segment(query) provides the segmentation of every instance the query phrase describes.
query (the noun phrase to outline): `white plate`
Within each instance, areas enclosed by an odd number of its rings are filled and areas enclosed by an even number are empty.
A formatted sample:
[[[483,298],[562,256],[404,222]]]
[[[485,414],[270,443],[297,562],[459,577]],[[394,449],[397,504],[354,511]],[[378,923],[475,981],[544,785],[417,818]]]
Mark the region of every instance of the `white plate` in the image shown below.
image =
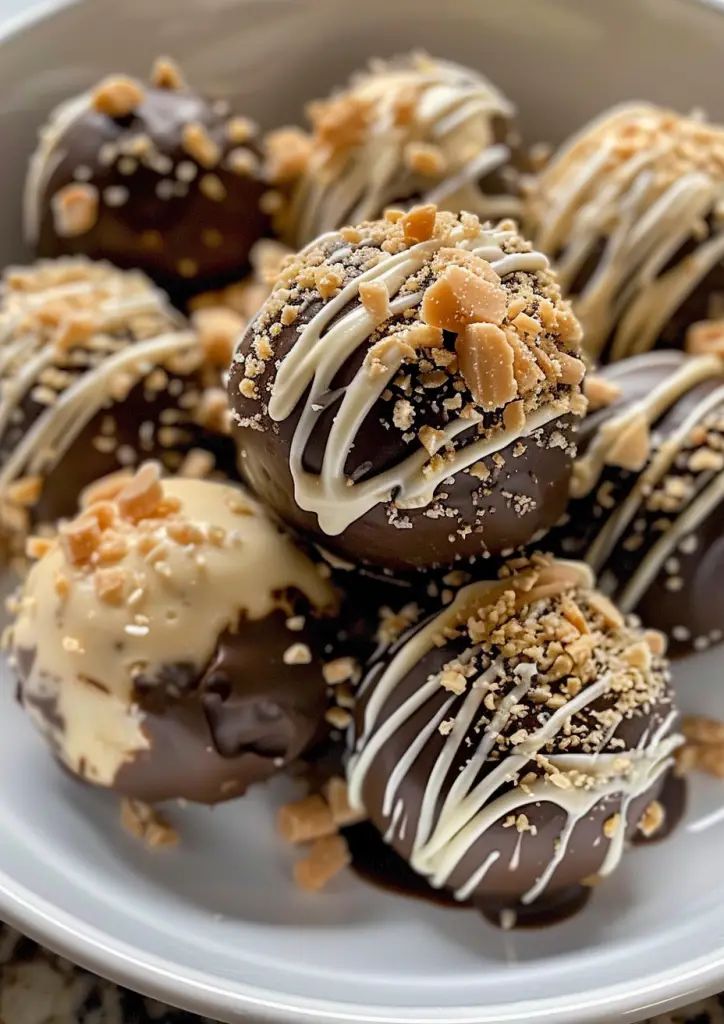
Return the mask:
[[[697,779],[686,822],[668,842],[632,852],[614,878],[597,890],[585,912],[556,928],[504,936],[470,911],[452,911],[384,894],[346,874],[323,896],[303,896],[290,883],[290,854],[273,836],[273,815],[285,784],[257,790],[242,802],[215,809],[193,808],[172,811],[183,840],[177,851],[147,852],[122,832],[114,799],[76,784],[57,771],[13,701],[12,680],[0,678],[0,915],[65,955],[135,989],[219,1018],[267,1021],[466,1022],[566,1022],[632,1021],[724,986],[724,784]],[[710,7],[679,0],[545,0],[285,0],[88,0],[32,23],[0,44],[0,115],[2,127],[0,261],[23,257],[18,238],[20,181],[38,120],[57,99],[111,69],[143,72],[159,50],[179,57],[192,80],[245,95],[249,111],[271,124],[293,117],[304,97],[321,94],[369,55],[419,47],[484,68],[520,102],[528,137],[558,137],[612,101],[640,96],[685,108],[700,104],[724,118],[721,72],[724,19]],[[711,653],[680,667],[679,680],[684,709],[724,716],[723,654]]]

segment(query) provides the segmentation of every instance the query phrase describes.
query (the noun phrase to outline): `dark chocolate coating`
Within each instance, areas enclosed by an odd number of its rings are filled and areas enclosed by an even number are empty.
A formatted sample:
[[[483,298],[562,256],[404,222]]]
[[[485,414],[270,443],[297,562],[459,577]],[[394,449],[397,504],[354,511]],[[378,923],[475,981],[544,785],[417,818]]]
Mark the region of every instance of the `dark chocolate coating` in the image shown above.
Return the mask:
[[[675,573],[668,572],[666,564],[661,566],[633,610],[639,615],[645,625],[662,630],[669,638],[670,654],[681,655],[721,640],[724,629],[724,603],[721,596],[724,573],[724,504],[720,501],[695,529],[696,547],[689,551],[677,545],[671,553],[678,564]],[[583,557],[610,515],[625,499],[639,478],[638,473],[607,465],[599,482],[588,496],[570,503],[566,523],[552,537],[554,547],[570,556]],[[609,418],[647,395],[684,364],[688,357],[680,352],[655,352],[604,368],[600,376],[615,382],[621,390],[621,397],[605,409],[594,412],[585,419],[579,431],[579,454],[584,456],[599,427]],[[599,570],[601,588],[616,600],[662,534],[660,524],[668,518],[672,522],[681,512],[650,511],[641,505],[635,518],[645,528],[634,532],[634,522],[630,523]],[[705,398],[724,385],[724,366],[721,375],[711,377],[693,386],[662,414],[652,427],[652,435],[658,445],[665,441]],[[717,476],[717,470],[701,473],[697,483],[698,494]],[[687,467],[674,464],[666,475],[668,479],[687,475]],[[603,507],[597,498],[602,485],[606,490],[611,507]],[[681,577],[682,585],[675,590],[666,585],[671,575]],[[631,551],[630,543],[635,534],[644,538],[641,545]],[[723,399],[718,408],[720,420],[724,417]]]
[[[144,86],[144,100],[133,114],[118,120],[89,108],[66,128],[52,150],[53,169],[37,202],[41,205],[37,254],[49,257],[77,253],[95,259],[107,259],[119,267],[143,269],[179,302],[197,292],[220,286],[242,276],[248,265],[249,249],[268,229],[268,218],[259,207],[264,186],[258,173],[236,173],[228,168],[224,159],[235,146],[226,135],[227,113],[219,113],[215,103],[188,89],[172,90]],[[50,199],[65,186],[77,180],[78,168],[91,170],[82,177],[99,190],[99,216],[94,226],[87,233],[63,238],[56,232]],[[134,173],[121,174],[118,157],[107,163],[102,158],[103,147],[114,146],[139,136],[147,136],[155,152],[172,163],[171,169],[161,173],[139,159]],[[182,147],[183,128],[199,123],[223,152],[219,165],[206,169]],[[209,197],[199,186],[205,173],[217,176],[226,194],[222,200]],[[128,190],[128,199],[119,206],[109,206],[102,196],[108,187]],[[194,164],[198,173],[193,181],[185,184],[174,174],[180,162]],[[161,199],[156,189],[164,183],[173,183],[180,193]],[[196,272],[183,272],[184,261],[194,261]],[[259,156],[253,140],[243,146]]]
[[[99,478],[122,469],[136,469],[144,460],[155,459],[170,473],[177,472],[190,449],[202,449],[213,454],[217,474],[231,481],[238,478],[234,445],[230,437],[203,427],[193,419],[193,409],[184,406],[183,402],[201,393],[204,386],[200,374],[183,377],[168,374],[168,385],[162,390],[150,390],[144,381],[139,382],[122,401],[108,400],[105,406],[82,429],[56,464],[49,467],[38,502],[29,510],[33,523],[51,523],[76,513],[79,492]],[[29,392],[19,407],[21,416],[13,420],[0,437],[0,467],[9,458],[18,442],[47,407],[36,402]],[[174,410],[173,444],[163,444],[164,411]],[[112,451],[98,449],[95,442],[111,436],[117,443]],[[109,417],[116,426],[111,435],[105,434],[103,428]],[[133,462],[118,456],[134,454]]]
[[[524,451],[516,455],[518,441],[499,451],[505,465],[499,468],[493,456],[483,460],[492,474],[484,483],[465,471],[439,486],[435,498],[455,515],[430,517],[430,507],[398,510],[397,518],[412,525],[402,529],[390,522],[391,504],[378,504],[335,537],[320,532],[316,515],[297,506],[289,463],[291,443],[306,400],[306,395],[287,419],[277,424],[265,417],[263,431],[234,427],[240,445],[240,471],[260,498],[296,529],[317,538],[321,545],[349,560],[401,570],[449,565],[512,550],[544,534],[564,512],[572,459],[566,448],[546,445],[554,431],[569,437],[573,430],[570,417],[562,416],[545,425],[536,437],[522,437]],[[393,397],[388,401],[377,401],[363,422],[345,465],[345,474],[356,481],[378,474],[404,459],[411,450],[390,426],[394,400],[406,396],[393,381],[388,388]],[[266,394],[276,372],[274,362],[285,357],[296,342],[298,326],[311,320],[321,305],[312,302],[291,327],[285,327],[275,339],[275,355],[256,382],[261,394]],[[305,469],[319,472],[338,403],[334,401],[322,412],[305,450]],[[441,401],[455,394],[451,381],[425,402],[421,421],[439,430],[450,420],[451,415]],[[229,382],[230,402],[240,417],[253,415],[259,408],[238,392],[244,368],[236,360],[232,365]],[[332,389],[344,387],[359,369],[366,353],[364,345],[348,360],[332,383]],[[531,498],[531,504],[522,513],[513,507],[513,495]],[[459,436],[460,443],[477,439],[475,426]],[[239,351],[244,354],[251,342],[251,327],[240,344]],[[455,335],[445,332],[445,347],[454,349]],[[484,508],[486,512],[476,520],[476,514]]]
[[[321,623],[309,616],[304,630],[292,634],[284,625],[290,609],[284,607],[259,620],[243,620],[235,632],[226,632],[220,637],[214,655],[200,677],[189,664],[168,665],[161,679],[136,679],[134,697],[144,714],[143,730],[151,745],[120,768],[112,788],[124,795],[152,803],[180,797],[209,805],[243,795],[251,784],[265,780],[302,754],[323,732],[326,692],[319,659]],[[284,665],[283,653],[293,640],[308,644],[313,656],[309,664]],[[18,658],[21,680],[18,697],[23,700],[22,676],[32,662],[32,654]],[[40,707],[36,706],[50,720],[58,715],[54,705]],[[298,601],[288,607],[296,611],[308,606]]]
[[[501,854],[470,896],[477,907],[499,910],[503,904],[513,908],[541,875],[553,857],[555,846],[567,819],[564,810],[551,802],[539,802],[519,807],[538,834],[524,833],[520,847],[520,859],[516,868],[513,857],[520,836],[515,827],[504,827],[502,819],[478,836],[452,872],[446,887],[453,891],[463,885],[495,850]],[[621,800],[617,795],[600,800],[575,827],[566,853],[541,897],[545,901],[595,875],[603,863],[610,842],[603,835],[603,823],[620,810]],[[381,747],[366,774],[362,800],[373,824],[384,834],[390,825],[382,810],[385,791],[391,775],[415,739],[452,695],[441,686]],[[435,730],[401,781],[397,794],[408,816],[403,840],[396,829],[391,845],[406,861],[410,856],[424,793],[432,768],[446,739]],[[383,723],[433,675],[470,643],[459,639],[428,652],[401,681],[382,708],[378,721]],[[672,693],[655,705],[623,720],[603,750],[622,752],[610,743],[616,738],[624,740],[627,749],[634,748],[643,735],[659,726],[671,711]],[[471,745],[461,743],[451,762],[440,793],[441,803],[480,741],[481,732],[475,719],[467,733]],[[663,777],[638,798],[631,802],[626,819],[626,837],[631,838],[647,805],[659,795],[664,783]],[[502,735],[536,726],[533,705],[529,716],[507,722]],[[366,703],[374,691],[374,675],[369,676],[355,719],[362,724]],[[592,704],[590,711],[601,711],[613,704],[615,698],[607,693]],[[455,698],[447,716],[455,718],[466,694]],[[477,776],[476,783],[500,762],[490,758]]]

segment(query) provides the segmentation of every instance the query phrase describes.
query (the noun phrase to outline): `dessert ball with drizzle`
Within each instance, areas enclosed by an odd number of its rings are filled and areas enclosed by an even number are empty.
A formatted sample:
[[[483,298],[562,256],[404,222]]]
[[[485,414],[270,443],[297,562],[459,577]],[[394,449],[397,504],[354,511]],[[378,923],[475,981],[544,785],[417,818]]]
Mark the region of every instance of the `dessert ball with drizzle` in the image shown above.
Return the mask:
[[[78,257],[67,257],[7,270],[0,284],[0,517],[5,533],[19,538],[38,522],[49,523],[76,510],[78,493],[89,483],[112,472],[132,469],[148,457],[158,458],[169,472],[207,473],[215,468],[234,475],[235,454],[228,433],[228,408],[221,380],[233,346],[230,332],[213,328],[213,317],[203,320],[195,331],[142,273],[122,271]]]
[[[667,633],[672,652],[681,653],[704,649],[724,636],[724,607],[720,596],[724,571],[724,362],[714,354],[687,355],[673,351],[657,351],[625,360],[606,368],[586,382],[592,409],[580,429],[578,457],[572,480],[572,499],[557,547],[565,553],[584,558],[598,575],[600,586],[626,612],[635,611],[645,623]]]
[[[530,232],[537,246],[553,257],[564,293],[570,295],[584,332],[584,346],[593,361],[613,361],[658,347],[682,347],[688,325],[720,314],[724,286],[724,128],[644,103],[615,108],[590,123],[565,144],[541,173],[530,200]]]
[[[563,513],[573,452],[572,423],[585,404],[579,389],[585,368],[579,356],[580,330],[542,256],[521,239],[512,221],[485,228],[473,214],[454,215],[426,205],[327,235],[301,252],[282,272],[272,293],[240,343],[230,372],[229,395],[241,448],[240,465],[256,492],[290,524],[315,536],[321,545],[350,559],[397,568],[443,565],[513,549],[542,534]]]
[[[90,492],[81,513],[45,545],[16,602],[16,616],[8,642],[19,680],[22,704],[62,765],[85,780],[149,802],[180,797],[211,804],[238,795],[299,755],[317,736],[325,713],[326,695],[322,671],[321,634],[324,619],[335,612],[335,593],[316,567],[245,492],[222,483],[179,479],[160,482],[157,464],[146,463],[131,480],[114,489],[106,481]]]
[[[585,565],[535,556],[508,563],[497,580],[479,581],[461,589],[451,605],[407,633],[363,681],[358,710],[358,738],[348,767],[349,797],[354,808],[365,809],[384,838],[432,887],[448,889],[460,900],[472,898],[484,909],[538,912],[572,901],[582,881],[609,874],[618,864],[627,840],[639,829],[649,836],[661,827],[666,811],[657,800],[680,739],[674,731],[676,713],[661,635],[630,626],[608,599],[593,589],[593,576]]]
[[[434,202],[443,209],[471,211],[486,219],[518,214],[521,174],[518,168],[520,149],[513,104],[486,79],[471,69],[422,54],[411,54],[388,61],[376,60],[365,70],[354,75],[346,88],[307,105],[310,133],[291,127],[270,133],[265,140],[268,175],[284,201],[276,215],[277,230],[296,249],[328,231],[381,216],[386,206],[407,201]]]
[[[248,118],[233,116],[226,101],[212,101],[190,88],[172,62],[160,58],[153,69],[151,85],[119,74],[105,79],[88,91],[63,103],[50,116],[29,167],[24,200],[25,234],[41,257],[77,254],[144,270],[179,301],[196,292],[239,278],[247,267],[250,247],[267,229],[256,127]]]

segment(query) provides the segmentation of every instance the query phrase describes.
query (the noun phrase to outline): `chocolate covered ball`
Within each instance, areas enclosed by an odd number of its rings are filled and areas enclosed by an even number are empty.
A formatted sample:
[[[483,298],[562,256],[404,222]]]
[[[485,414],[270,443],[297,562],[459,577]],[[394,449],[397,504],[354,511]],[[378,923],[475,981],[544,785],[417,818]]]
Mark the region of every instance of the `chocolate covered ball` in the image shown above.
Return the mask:
[[[430,204],[330,234],[302,251],[282,272],[272,293],[241,341],[230,372],[229,395],[241,450],[240,467],[257,493],[289,523],[315,537],[322,546],[349,559],[402,569],[448,564],[513,549],[544,533],[563,512],[574,446],[572,423],[584,404],[579,390],[584,368],[579,355],[580,330],[542,256],[521,239],[511,221],[483,227],[475,215],[439,212]]]
[[[563,291],[570,296],[584,332],[584,346],[593,361],[614,361],[658,347],[682,347],[688,324],[721,314],[724,297],[724,128],[647,104],[630,104],[605,112],[566,142],[542,172],[531,196],[529,229],[537,246],[554,258]]]
[[[671,350],[640,355],[605,368],[587,383],[592,409],[581,427],[568,516],[556,543],[560,550],[585,559],[599,576],[600,587],[626,612],[635,612],[647,624],[668,634],[671,650],[678,653],[704,649],[724,636],[724,604],[721,597],[724,574],[724,362],[713,355],[688,356]]]
[[[649,836],[662,826],[666,812],[657,800],[681,738],[673,732],[676,713],[661,636],[629,625],[609,600],[593,589],[593,577],[585,565],[535,556],[507,564],[497,580],[478,581],[460,590],[452,604],[406,634],[363,682],[358,710],[358,736],[348,768],[349,798],[354,809],[365,810],[383,837],[432,887],[451,891],[458,900],[473,899],[483,910],[534,912],[561,905],[584,881],[588,884],[616,869],[628,840],[639,828]]]
[[[268,227],[255,125],[244,117],[233,116],[227,102],[208,99],[186,85],[175,65],[160,59],[154,68],[151,85],[125,76],[110,76],[88,91],[65,102],[53,112],[41,132],[38,148],[31,160],[25,190],[25,235],[41,257],[78,254],[144,270],[179,301],[194,293],[239,278],[247,267],[250,248]]]
[[[282,237],[297,249],[327,231],[381,216],[386,206],[412,200],[430,202],[453,211],[466,210],[490,219],[519,213],[520,172],[516,164],[520,155],[514,105],[482,75],[468,68],[417,53],[386,61],[374,60],[367,69],[354,75],[347,87],[307,106],[310,133],[289,127],[269,134],[266,140],[268,174],[286,200],[275,217]]]
[[[0,510],[5,533],[21,539],[31,526],[52,522],[75,511],[79,491],[98,477],[134,468],[147,457],[158,457],[167,471],[203,475],[217,468],[227,474],[234,474],[235,454],[228,433],[228,410],[221,377],[230,356],[231,334],[215,329],[209,312],[194,331],[142,273],[119,271],[108,264],[69,257],[6,271],[0,287]]]
[[[326,705],[320,646],[324,618],[335,611],[335,592],[313,564],[244,491],[226,484],[178,479],[160,482],[157,464],[147,463],[121,488],[99,483],[77,518],[62,528],[32,569],[19,597],[8,643],[18,676],[20,701],[60,762],[81,779],[148,802],[180,797],[211,804],[242,794],[251,783],[263,780],[297,757],[319,733]]]

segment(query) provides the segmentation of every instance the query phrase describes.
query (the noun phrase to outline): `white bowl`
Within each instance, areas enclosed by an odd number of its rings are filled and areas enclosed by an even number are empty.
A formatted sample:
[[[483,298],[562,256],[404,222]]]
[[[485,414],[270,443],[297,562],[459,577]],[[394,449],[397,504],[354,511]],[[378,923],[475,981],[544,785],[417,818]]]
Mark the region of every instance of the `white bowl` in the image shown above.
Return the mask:
[[[0,676],[0,916],[67,956],[135,989],[225,1020],[400,1022],[565,1022],[633,1021],[724,987],[724,785],[697,779],[684,824],[668,842],[632,852],[579,916],[553,928],[504,935],[469,910],[452,911],[383,893],[348,875],[319,897],[295,892],[290,882],[290,855],[273,836],[273,812],[285,783],[254,791],[246,800],[215,809],[189,808],[172,811],[183,842],[174,852],[148,852],[121,831],[114,799],[74,783],[56,769],[13,701],[13,681]],[[0,107],[3,147],[0,163],[0,263],[25,257],[19,235],[20,185],[37,124],[56,101],[113,69],[144,73],[158,51],[178,56],[190,78],[204,86],[243,96],[248,111],[270,125],[294,118],[305,98],[321,94],[369,56],[420,47],[483,69],[518,101],[527,137],[557,139],[615,100],[639,97],[687,108],[699,106],[724,119],[721,73],[724,20],[712,7],[683,0],[545,0],[270,0],[86,0],[68,8],[46,8],[0,40]],[[723,654],[713,651],[677,669],[684,709],[724,717]]]

